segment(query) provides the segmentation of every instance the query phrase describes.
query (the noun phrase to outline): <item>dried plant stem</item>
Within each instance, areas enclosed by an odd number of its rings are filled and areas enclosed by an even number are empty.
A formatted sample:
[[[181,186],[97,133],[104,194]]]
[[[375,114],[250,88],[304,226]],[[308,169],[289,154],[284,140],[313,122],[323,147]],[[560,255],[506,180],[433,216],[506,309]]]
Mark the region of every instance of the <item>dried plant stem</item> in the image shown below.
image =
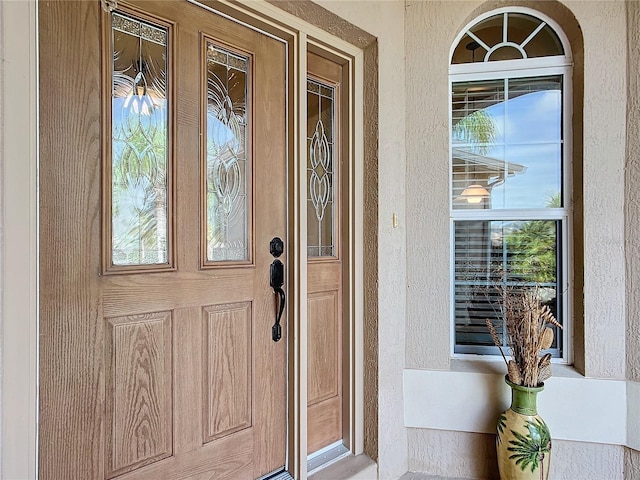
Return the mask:
[[[497,333],[497,332],[490,319],[486,318],[485,321],[493,340],[495,345],[498,347],[501,354],[508,368],[509,363],[503,351],[502,347],[502,343]]]
[[[509,377],[512,382],[524,386],[535,387],[551,376],[550,353],[540,358],[541,351],[551,347],[554,339],[553,330],[546,325],[551,325],[562,328],[551,312],[548,306],[542,304],[539,292],[537,288],[507,286],[503,283],[496,287],[502,300],[500,312],[505,326],[506,343],[512,360],[508,360],[503,350],[503,343],[495,327],[490,319],[484,319],[494,343],[498,347],[507,367]]]

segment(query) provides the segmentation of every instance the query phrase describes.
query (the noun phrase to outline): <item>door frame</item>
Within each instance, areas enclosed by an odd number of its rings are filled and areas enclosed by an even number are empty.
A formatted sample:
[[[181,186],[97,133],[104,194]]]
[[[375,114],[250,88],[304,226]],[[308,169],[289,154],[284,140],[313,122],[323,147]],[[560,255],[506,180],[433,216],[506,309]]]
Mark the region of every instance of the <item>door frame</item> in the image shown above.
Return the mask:
[[[0,386],[1,406],[0,478],[36,478],[38,447],[38,254],[38,33],[37,1],[29,0],[22,2],[0,2],[0,52],[5,61],[0,64],[0,123],[2,204],[7,206],[0,215],[3,235],[0,239],[0,260],[3,274],[0,278],[2,339],[0,365],[3,374]],[[287,42],[289,51],[289,122],[292,135],[289,141],[289,266],[288,272],[289,308],[289,384],[288,469],[295,478],[303,480],[307,478],[307,375],[307,358],[306,147],[306,115],[306,54],[309,47],[345,64],[349,72],[351,98],[349,103],[351,123],[347,140],[351,159],[348,168],[348,195],[345,212],[352,227],[348,234],[345,251],[348,262],[345,301],[349,355],[343,367],[347,380],[348,407],[345,412],[345,436],[352,454],[361,454],[364,448],[363,395],[363,244],[364,157],[363,106],[363,50],[268,3],[244,0],[239,3],[189,0]]]

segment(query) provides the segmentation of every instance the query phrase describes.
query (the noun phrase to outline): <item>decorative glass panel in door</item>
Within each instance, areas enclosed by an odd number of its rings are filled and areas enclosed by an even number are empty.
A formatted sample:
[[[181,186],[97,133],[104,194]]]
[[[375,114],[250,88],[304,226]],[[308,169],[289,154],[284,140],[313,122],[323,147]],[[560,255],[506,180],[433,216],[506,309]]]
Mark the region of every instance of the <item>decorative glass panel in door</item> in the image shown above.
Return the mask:
[[[111,171],[110,184],[104,186],[111,198],[106,207],[105,217],[111,221],[105,223],[111,247],[107,256],[110,260],[105,269],[117,267],[170,265],[171,261],[170,180],[168,89],[168,28],[124,13],[113,13],[111,23],[112,56],[111,141],[111,163],[105,167]]]
[[[203,230],[206,234],[206,263],[222,261],[251,261],[249,243],[250,234],[249,193],[249,181],[251,174],[251,163],[248,157],[247,132],[248,126],[249,70],[249,57],[232,52],[217,45],[210,40],[206,40],[206,207],[206,226]]]
[[[334,209],[335,205],[334,150],[334,104],[335,88],[309,78],[307,84],[307,134],[308,156],[307,170],[308,174],[308,229],[307,240],[309,257],[331,257],[336,256],[334,244]]]

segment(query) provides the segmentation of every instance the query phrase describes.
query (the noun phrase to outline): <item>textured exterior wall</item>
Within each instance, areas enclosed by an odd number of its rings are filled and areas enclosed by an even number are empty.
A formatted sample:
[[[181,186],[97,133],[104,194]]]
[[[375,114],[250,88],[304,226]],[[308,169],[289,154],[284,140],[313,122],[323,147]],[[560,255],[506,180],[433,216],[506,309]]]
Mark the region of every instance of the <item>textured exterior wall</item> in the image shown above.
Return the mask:
[[[625,340],[625,332],[638,334],[638,324],[627,325],[625,299],[625,245],[625,231],[624,200],[625,160],[627,69],[627,8],[622,1],[490,1],[452,1],[408,0],[406,9],[407,129],[407,257],[408,294],[407,299],[407,366],[413,369],[450,370],[450,306],[449,273],[450,264],[448,122],[448,55],[456,34],[469,22],[480,14],[498,7],[517,5],[538,9],[558,22],[563,28],[572,45],[574,57],[574,127],[577,134],[574,140],[574,207],[576,219],[574,256],[576,293],[574,348],[576,370],[587,377],[624,379],[628,367],[640,365],[640,353],[626,356],[627,341],[639,353],[640,340]],[[409,469],[435,475],[475,478],[495,478],[491,435],[409,428]],[[555,445],[552,479],[622,478],[624,467],[624,446],[558,441]],[[630,131],[637,137],[638,126]],[[636,206],[632,215],[640,215]]]
[[[378,258],[378,186],[379,182],[378,171],[378,98],[379,93],[378,78],[378,47],[376,42],[365,50],[364,67],[364,103],[366,111],[364,115],[364,134],[367,145],[365,150],[364,193],[363,221],[364,225],[364,290],[364,320],[363,324],[364,338],[363,406],[364,424],[364,451],[371,458],[378,462],[378,405],[379,384],[378,379],[379,352],[378,343]]]
[[[626,136],[627,160],[625,171],[625,221],[627,296],[627,325],[626,344],[627,379],[636,382],[640,382],[640,193],[638,189],[640,182],[640,115],[640,2],[630,1],[626,3],[627,9],[627,36],[628,40],[627,63],[627,132]],[[637,400],[637,383],[629,383],[628,428],[628,446],[635,448],[639,448],[640,429]],[[628,447],[625,451],[625,479],[630,480],[640,478],[640,452]]]
[[[432,475],[445,477],[477,479],[498,479],[498,470],[496,458],[495,437],[491,435],[466,433],[440,430],[420,429],[408,429],[409,447],[409,470],[417,472],[427,472]]]
[[[640,381],[640,193],[638,189],[640,182],[640,122],[640,2],[631,1],[627,2],[628,66],[627,76],[628,80],[627,125],[627,157],[625,185],[626,263],[627,283],[627,378],[636,382]]]
[[[399,478],[407,469],[407,450],[406,430],[403,426],[402,397],[402,371],[404,367],[406,283],[405,216],[405,99],[404,86],[405,82],[404,59],[404,5],[402,1],[391,0],[375,1],[318,1],[321,6],[377,37],[378,59],[378,153],[377,190],[369,191],[365,211],[377,207],[377,219],[365,215],[365,221],[378,221],[374,228],[377,232],[377,284],[374,292],[365,292],[370,300],[374,296],[377,303],[378,393],[378,466],[380,480]],[[365,181],[374,181],[373,172],[368,171],[376,165],[366,164],[365,169]],[[365,328],[375,328],[375,320],[369,317],[365,322]],[[392,227],[392,214],[397,213],[399,221],[397,229]],[[365,229],[373,226],[365,224]]]
[[[495,435],[476,434],[422,429],[409,429],[408,435],[410,446],[410,471],[423,471],[437,476],[458,478],[481,479],[499,479],[496,460]],[[559,441],[553,441],[550,477],[555,480],[585,480],[622,479],[624,468],[623,461],[626,454],[623,447],[608,445]],[[627,479],[640,478],[627,475]],[[432,448],[439,444],[441,448]]]
[[[318,1],[321,6],[377,37],[378,59],[378,138],[377,189],[368,193],[364,211],[377,207],[377,219],[365,214],[365,221],[378,220],[374,228],[377,232],[377,281],[374,292],[366,292],[367,298],[377,301],[378,395],[378,423],[377,430],[379,479],[396,479],[407,470],[407,450],[406,430],[403,426],[402,397],[402,371],[404,367],[406,283],[405,219],[405,130],[404,57],[402,53],[404,46],[404,6],[402,1],[334,1]],[[376,165],[366,164],[365,169],[365,181],[373,181],[375,173],[368,171]],[[392,213],[398,214],[399,228],[392,228]],[[369,318],[364,321],[367,328],[375,328],[375,319]],[[373,226],[365,224],[365,229]]]
[[[593,377],[625,378],[625,326],[624,197],[624,167],[626,127],[626,20],[624,2],[567,2],[583,30],[585,58],[584,107],[584,165],[583,169],[584,209],[584,307],[585,375]],[[602,32],[607,32],[605,42]]]
[[[450,46],[460,27],[459,22],[469,7],[469,2],[427,1],[423,2],[409,0],[406,9],[406,39],[407,99],[407,136],[407,257],[412,260],[407,264],[407,367],[412,368],[449,369],[450,351],[449,200],[448,117],[448,70]]]
[[[627,448],[625,449],[624,458],[625,462],[624,479],[627,480],[635,480],[640,478],[640,453],[639,451]]]

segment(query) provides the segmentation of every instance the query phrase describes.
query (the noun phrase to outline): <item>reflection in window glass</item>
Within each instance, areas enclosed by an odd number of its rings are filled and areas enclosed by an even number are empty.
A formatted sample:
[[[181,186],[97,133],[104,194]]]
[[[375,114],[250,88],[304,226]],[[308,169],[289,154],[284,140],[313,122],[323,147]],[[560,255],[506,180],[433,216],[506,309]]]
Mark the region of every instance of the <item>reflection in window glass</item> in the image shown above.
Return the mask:
[[[570,317],[570,303],[566,295],[571,290],[569,271],[571,240],[566,236],[571,224],[570,149],[566,141],[573,133],[565,130],[566,107],[571,104],[566,94],[571,76],[571,57],[560,37],[546,20],[535,15],[533,10],[504,8],[478,20],[461,34],[452,56],[450,68],[451,92],[451,121],[450,142],[452,251],[454,259],[452,267],[452,326],[454,333],[454,353],[500,355],[485,322],[488,318],[498,329],[498,337],[502,334],[502,308],[512,295],[534,296],[549,308],[559,322],[564,325]],[[550,354],[561,357],[567,355],[567,336],[557,330]]]
[[[249,58],[224,50],[208,40],[206,48],[206,191],[206,261],[242,261],[249,260],[249,244],[250,228],[248,188],[250,162],[247,157],[247,109]]]
[[[550,56],[564,55],[564,49],[558,36],[549,25],[539,19],[525,13],[511,12],[505,12],[485,19],[477,23],[467,30],[454,50],[452,64],[457,64],[521,59]]]
[[[562,206],[562,85],[560,76],[473,82],[457,82],[452,85],[452,197],[454,209],[557,208]],[[481,199],[469,195],[468,187],[474,185],[485,189]]]
[[[112,243],[111,264],[117,266],[167,264],[168,256],[169,223],[168,218],[168,161],[167,56],[167,29],[120,13],[112,13],[112,97],[111,222]]]
[[[469,346],[486,348],[485,352],[492,352],[494,343],[485,325],[485,319],[490,319],[498,328],[501,324],[500,300],[505,290],[516,291],[526,290],[539,297],[543,304],[548,305],[557,320],[563,323],[559,286],[561,282],[561,270],[557,264],[560,241],[560,222],[556,220],[494,221],[467,220],[455,222],[454,266],[454,286],[456,353],[466,353],[470,351]],[[557,355],[561,344],[562,330],[554,332],[555,338],[552,350]]]

